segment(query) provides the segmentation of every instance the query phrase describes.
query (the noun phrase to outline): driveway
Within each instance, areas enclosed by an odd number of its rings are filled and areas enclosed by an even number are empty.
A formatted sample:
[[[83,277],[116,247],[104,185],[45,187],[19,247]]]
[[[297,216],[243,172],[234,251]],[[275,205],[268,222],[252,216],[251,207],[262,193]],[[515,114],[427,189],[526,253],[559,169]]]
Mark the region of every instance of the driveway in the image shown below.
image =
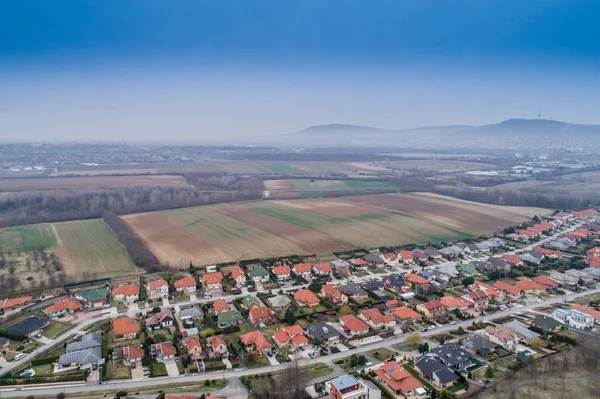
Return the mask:
[[[198,302],[198,298],[197,298],[196,294],[191,294],[190,297],[190,301],[194,303]]]
[[[271,366],[276,366],[280,365],[279,361],[277,360],[275,356],[267,356],[267,360],[268,360]]]
[[[38,337],[40,338],[32,337],[33,339],[34,340],[43,344],[46,345],[52,342],[50,339],[43,336]]]
[[[131,372],[132,380],[142,380],[144,377],[144,372],[141,360],[136,362],[136,366],[135,368],[131,368]]]
[[[87,382],[93,382],[97,383],[97,382],[100,378],[99,374],[99,370],[98,369],[96,370],[91,370],[89,375],[87,379]]]
[[[223,360],[222,358],[223,363],[225,364],[227,369],[233,369],[232,364],[228,359],[224,358]]]
[[[163,360],[162,363],[164,363],[166,367],[167,371],[169,377],[174,377],[179,376],[179,371],[175,360],[173,359],[169,359],[167,360]]]
[[[169,307],[170,305],[169,299],[167,298],[162,298],[163,306],[164,307]]]

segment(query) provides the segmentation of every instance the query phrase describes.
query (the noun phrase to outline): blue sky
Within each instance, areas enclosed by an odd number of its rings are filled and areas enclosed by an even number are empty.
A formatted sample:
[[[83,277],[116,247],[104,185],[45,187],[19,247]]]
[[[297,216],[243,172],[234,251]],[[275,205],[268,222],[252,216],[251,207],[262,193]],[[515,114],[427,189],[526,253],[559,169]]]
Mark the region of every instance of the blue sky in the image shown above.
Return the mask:
[[[534,117],[540,107],[543,117],[582,123],[600,123],[597,115],[600,57],[599,1],[549,1],[521,0],[451,1],[403,0],[337,1],[235,1],[77,0],[43,1],[11,1],[0,3],[0,139],[57,139],[203,140],[218,137],[246,137],[299,130],[312,124],[347,123],[392,128],[447,124],[486,124],[513,117]]]

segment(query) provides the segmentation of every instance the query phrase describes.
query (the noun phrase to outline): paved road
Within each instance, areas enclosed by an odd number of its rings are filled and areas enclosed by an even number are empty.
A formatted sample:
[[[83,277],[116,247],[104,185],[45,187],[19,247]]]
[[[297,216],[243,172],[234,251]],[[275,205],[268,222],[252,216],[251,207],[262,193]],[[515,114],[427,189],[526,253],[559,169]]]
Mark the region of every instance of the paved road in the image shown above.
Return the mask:
[[[244,376],[275,371],[286,364],[278,367],[265,367],[250,369],[241,369],[230,371],[223,371],[201,374],[175,377],[171,378],[167,377],[154,378],[141,381],[123,380],[107,382],[101,385],[59,386],[40,388],[28,387],[24,390],[15,390],[15,388],[0,388],[1,397],[16,397],[32,395],[53,395],[60,392],[70,393],[79,392],[101,392],[107,390],[128,390],[138,388],[144,388],[168,384],[203,381],[207,379],[230,378],[237,378]],[[492,314],[461,322],[454,325],[447,325],[421,334],[425,337],[456,329],[460,326],[464,328],[469,326],[475,321],[479,322],[495,318],[500,318],[532,309],[538,307],[548,306],[553,304],[572,300],[578,297],[600,292],[600,288],[592,290],[553,298],[544,301],[514,309],[509,309]],[[329,355],[325,357],[314,359],[303,359],[298,362],[300,366],[307,366],[321,362],[331,362],[344,357],[365,352],[381,347],[381,342],[378,342],[347,351]],[[385,341],[386,346],[397,344],[405,341],[405,337],[399,337]]]

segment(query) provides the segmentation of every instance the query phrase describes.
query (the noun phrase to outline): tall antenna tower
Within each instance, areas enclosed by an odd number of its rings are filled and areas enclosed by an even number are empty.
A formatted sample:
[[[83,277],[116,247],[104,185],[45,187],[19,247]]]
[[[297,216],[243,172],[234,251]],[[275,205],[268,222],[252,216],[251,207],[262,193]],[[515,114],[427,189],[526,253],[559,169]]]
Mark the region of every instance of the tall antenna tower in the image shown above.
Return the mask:
[[[542,119],[541,118],[541,109],[538,109],[538,113],[537,117],[538,115],[538,120]]]

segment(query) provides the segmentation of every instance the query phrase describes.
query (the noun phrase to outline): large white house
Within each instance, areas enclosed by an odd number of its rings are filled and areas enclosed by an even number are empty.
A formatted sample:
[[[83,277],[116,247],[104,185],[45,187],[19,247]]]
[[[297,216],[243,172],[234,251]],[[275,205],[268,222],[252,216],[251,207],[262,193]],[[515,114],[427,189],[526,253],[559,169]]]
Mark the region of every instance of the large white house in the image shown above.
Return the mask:
[[[579,329],[591,329],[594,324],[594,318],[593,316],[575,309],[562,309],[558,308],[554,310],[553,317],[558,320],[572,327]]]

